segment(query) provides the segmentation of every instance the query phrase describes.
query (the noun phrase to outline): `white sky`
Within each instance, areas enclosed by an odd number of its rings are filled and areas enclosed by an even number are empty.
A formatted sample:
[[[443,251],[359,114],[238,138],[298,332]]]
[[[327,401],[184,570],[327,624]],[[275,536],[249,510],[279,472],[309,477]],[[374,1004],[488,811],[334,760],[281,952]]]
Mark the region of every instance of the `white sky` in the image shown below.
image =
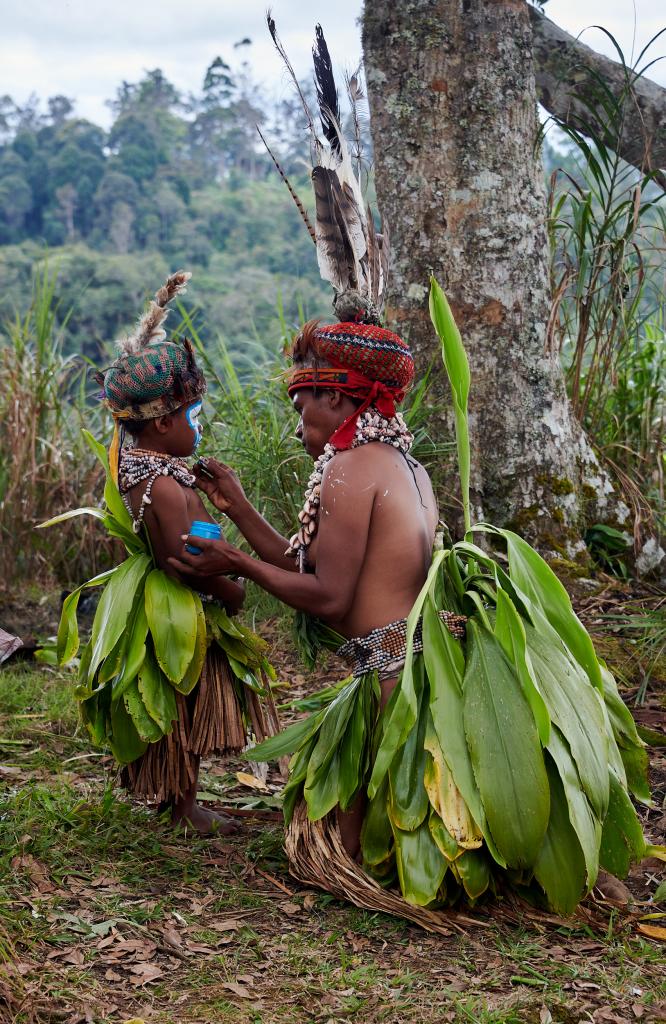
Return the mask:
[[[77,113],[107,127],[111,117],[104,100],[112,99],[121,80],[138,81],[145,71],[159,66],[171,82],[184,93],[200,90],[206,67],[217,54],[233,66],[248,57],[255,77],[274,96],[290,94],[289,86],[265,25],[264,14],[269,0],[61,0],[0,0],[0,95],[7,93],[21,104],[34,92],[42,99],[60,93],[76,100]],[[273,0],[271,5],[279,33],[299,76],[309,72],[314,24],[321,23],[335,63],[352,69],[361,54],[359,19],[363,0]],[[666,24],[666,8],[661,0],[549,0],[545,13],[573,35],[595,24],[604,25],[617,39],[628,59]],[[588,45],[612,55],[612,46],[597,29],[588,29],[582,37]],[[659,61],[649,76],[666,85],[666,60]],[[653,46],[652,57],[666,54],[666,34]],[[233,44],[248,36],[253,44],[236,53]]]

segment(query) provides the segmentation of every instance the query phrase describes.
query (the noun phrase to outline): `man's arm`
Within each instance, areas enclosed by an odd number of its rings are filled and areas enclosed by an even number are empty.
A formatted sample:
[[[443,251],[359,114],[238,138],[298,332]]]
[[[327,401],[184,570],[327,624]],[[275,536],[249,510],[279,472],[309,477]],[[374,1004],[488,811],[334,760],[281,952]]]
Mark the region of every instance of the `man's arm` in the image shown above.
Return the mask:
[[[198,487],[204,492],[214,506],[229,517],[261,559],[283,569],[293,572],[297,569],[295,559],[287,557],[285,553],[289,542],[267,522],[248,500],[235,472],[229,467],[211,458],[207,458],[203,470],[197,465],[194,469]]]
[[[348,612],[352,604],[365,555],[376,488],[370,470],[369,453],[360,450],[340,453],[327,465],[323,475],[317,542],[316,573],[295,573],[256,559],[224,541],[202,541],[203,554],[198,558],[181,551],[179,559],[170,559],[170,563],[183,572],[198,570],[206,574],[234,572],[250,579],[290,606],[332,622],[340,621]]]
[[[151,504],[146,507],[145,517],[157,565],[169,574],[174,574],[174,567],[168,562],[171,557],[180,553],[182,546],[180,538],[184,530],[188,533],[193,519],[188,503],[186,491],[173,478],[161,476],[156,478],[151,491]],[[222,576],[204,579],[188,571],[178,574],[184,584],[196,590],[201,590],[222,601],[228,612],[234,613],[241,608],[244,598],[244,588],[237,583]],[[194,495],[201,508],[197,515],[202,519],[211,520],[199,497]]]

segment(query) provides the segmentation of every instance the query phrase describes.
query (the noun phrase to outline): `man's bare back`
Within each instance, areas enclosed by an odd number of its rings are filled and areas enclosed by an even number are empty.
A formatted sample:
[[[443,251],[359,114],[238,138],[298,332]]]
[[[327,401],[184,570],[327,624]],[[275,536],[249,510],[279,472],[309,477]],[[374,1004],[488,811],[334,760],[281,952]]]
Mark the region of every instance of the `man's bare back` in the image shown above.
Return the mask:
[[[338,620],[328,621],[344,637],[361,636],[373,629],[408,615],[427,574],[438,517],[436,501],[426,469],[409,456],[405,457],[389,445],[378,443],[338,453],[326,468],[323,483],[319,533],[308,550],[309,567],[315,569],[320,542],[326,539],[328,520],[336,521],[335,506],[339,502],[358,510],[361,517],[371,501],[366,543],[352,603],[346,614]],[[343,545],[350,539],[340,535],[337,542]]]

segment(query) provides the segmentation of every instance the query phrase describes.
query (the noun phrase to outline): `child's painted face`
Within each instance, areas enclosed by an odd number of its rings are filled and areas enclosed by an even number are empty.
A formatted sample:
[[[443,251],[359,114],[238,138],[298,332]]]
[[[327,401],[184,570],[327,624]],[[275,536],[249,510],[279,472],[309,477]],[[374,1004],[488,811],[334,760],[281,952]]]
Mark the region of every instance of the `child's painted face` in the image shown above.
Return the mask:
[[[188,425],[193,434],[193,452],[197,449],[201,441],[203,434],[203,428],[199,421],[199,416],[202,409],[202,401],[196,401],[186,409],[185,417]]]

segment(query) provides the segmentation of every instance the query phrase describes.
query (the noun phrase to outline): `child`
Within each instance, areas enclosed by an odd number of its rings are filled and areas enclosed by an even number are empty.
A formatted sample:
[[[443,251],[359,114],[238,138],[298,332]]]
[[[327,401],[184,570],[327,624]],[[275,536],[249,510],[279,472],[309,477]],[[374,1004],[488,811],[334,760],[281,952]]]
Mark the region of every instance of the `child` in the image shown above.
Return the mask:
[[[244,749],[251,729],[257,741],[276,730],[277,720],[265,674],[270,671],[260,639],[227,618],[243,605],[243,583],[220,575],[202,582],[182,575],[177,582],[166,560],[182,550],[181,535],[189,533],[194,520],[213,522],[194,488],[195,478],[183,460],[194,454],[203,434],[199,420],[206,384],[190,343],[167,342],[161,325],[167,315],[166,304],[185,287],[190,275],[180,271],[169,278],[131,336],[119,342],[120,357],[98,378],[117,427],[110,453],[110,469],[130,518],[126,517],[112,482],[105,493],[110,533],[124,538],[130,557],[111,575],[99,605],[90,642],[81,659],[79,695],[83,716],[95,742],[108,744],[122,765],[121,783],[134,794],[171,808],[173,822],[185,822],[200,832],[230,832],[235,827],[229,819],[196,805],[200,757]],[[267,726],[259,696],[265,696],[271,728]]]

